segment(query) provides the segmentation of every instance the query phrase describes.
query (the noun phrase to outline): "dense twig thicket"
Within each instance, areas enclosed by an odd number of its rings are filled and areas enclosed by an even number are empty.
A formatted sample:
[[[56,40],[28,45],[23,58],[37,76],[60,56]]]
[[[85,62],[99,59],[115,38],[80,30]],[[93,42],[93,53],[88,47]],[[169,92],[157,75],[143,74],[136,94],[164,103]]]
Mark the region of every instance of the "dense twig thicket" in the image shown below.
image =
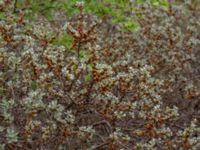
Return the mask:
[[[200,148],[200,67],[200,14],[196,7],[188,3],[183,3],[179,5],[173,5],[169,2],[168,7],[155,7],[148,3],[134,4],[133,12],[127,12],[128,18],[138,22],[139,28],[135,31],[121,31],[122,25],[113,22],[110,16],[99,17],[94,14],[84,12],[84,3],[80,2],[76,3],[79,13],[71,18],[64,17],[59,21],[59,14],[55,15],[57,21],[49,21],[41,16],[32,21],[25,18],[25,11],[14,8],[15,4],[8,0],[1,2],[0,8],[4,15],[0,22],[0,149],[13,150],[113,150],[190,150],[196,150]],[[65,35],[69,44],[63,43],[61,38]],[[62,21],[66,18],[66,24]]]

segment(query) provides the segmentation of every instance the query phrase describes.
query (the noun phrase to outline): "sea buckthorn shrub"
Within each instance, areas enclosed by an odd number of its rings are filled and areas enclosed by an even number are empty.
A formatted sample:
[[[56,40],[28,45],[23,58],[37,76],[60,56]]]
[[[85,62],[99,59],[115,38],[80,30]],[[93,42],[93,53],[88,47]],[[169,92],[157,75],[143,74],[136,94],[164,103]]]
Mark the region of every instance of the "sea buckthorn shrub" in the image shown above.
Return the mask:
[[[77,2],[76,6],[79,10],[79,14],[59,24],[51,22],[40,16],[34,21],[25,19],[22,11],[15,14],[8,10],[12,10],[12,5],[5,3],[1,5],[5,12],[3,18],[0,22],[0,118],[0,149],[66,150],[83,150],[87,149],[96,150],[130,150],[161,149],[165,150],[172,149],[200,149],[200,135],[199,110],[200,92],[199,71],[200,57],[199,43],[200,36],[198,32],[200,27],[198,10],[187,2],[180,5],[175,5],[168,3],[169,7],[165,8],[156,7],[146,3],[136,5],[137,9],[130,13],[130,18],[136,20],[140,26],[139,30],[134,32],[128,31],[122,32],[123,25],[111,22],[111,16],[98,17],[93,14],[84,12],[84,2]],[[62,45],[58,38],[67,35],[68,45]]]

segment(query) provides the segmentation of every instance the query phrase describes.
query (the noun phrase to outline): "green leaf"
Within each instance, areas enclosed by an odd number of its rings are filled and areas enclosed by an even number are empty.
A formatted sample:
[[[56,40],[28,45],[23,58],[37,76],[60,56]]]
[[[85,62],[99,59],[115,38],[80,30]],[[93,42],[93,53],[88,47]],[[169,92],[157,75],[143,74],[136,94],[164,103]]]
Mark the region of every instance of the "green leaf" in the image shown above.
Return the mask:
[[[36,81],[32,81],[31,85],[31,89],[35,91],[37,88],[37,82]]]
[[[84,76],[84,80],[86,81],[90,81],[91,80],[91,76],[92,75],[88,74]]]
[[[53,44],[56,45],[63,45],[65,48],[70,49],[72,46],[73,39],[70,35],[66,34],[63,35],[54,40]]]
[[[80,58],[85,58],[86,56],[86,55],[85,51],[81,50],[80,53]]]
[[[90,63],[90,64],[87,65],[88,71],[92,71],[93,66],[94,65]]]
[[[5,13],[4,12],[0,12],[0,20],[4,20],[6,17],[5,18]]]
[[[14,129],[8,128],[7,131],[7,136],[6,134],[7,138],[8,143],[17,142],[18,140],[18,134]]]

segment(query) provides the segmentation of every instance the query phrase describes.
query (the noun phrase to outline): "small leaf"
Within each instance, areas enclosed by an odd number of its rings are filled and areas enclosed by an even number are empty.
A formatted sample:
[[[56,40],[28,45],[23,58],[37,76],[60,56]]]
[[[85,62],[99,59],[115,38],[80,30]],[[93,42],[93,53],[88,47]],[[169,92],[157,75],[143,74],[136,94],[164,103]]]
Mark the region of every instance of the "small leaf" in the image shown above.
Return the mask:
[[[93,65],[94,64],[89,64],[87,65],[88,71],[92,71]]]
[[[13,129],[9,129],[11,128],[7,129],[7,136],[6,134],[7,138],[8,143],[17,142],[18,140],[18,133]]]
[[[6,17],[5,18],[5,13],[4,12],[0,12],[0,20],[4,20]]]
[[[80,52],[80,58],[85,58],[86,57],[86,53],[82,50]]]
[[[56,39],[55,40],[53,43],[55,45],[62,45],[66,48],[68,49],[72,47],[73,38],[69,35],[68,34],[64,34],[64,35],[59,37]]]
[[[84,76],[84,80],[86,81],[90,81],[91,80],[91,76],[92,75],[88,74]]]
[[[36,81],[32,81],[31,85],[31,89],[35,91],[37,89],[37,85]]]

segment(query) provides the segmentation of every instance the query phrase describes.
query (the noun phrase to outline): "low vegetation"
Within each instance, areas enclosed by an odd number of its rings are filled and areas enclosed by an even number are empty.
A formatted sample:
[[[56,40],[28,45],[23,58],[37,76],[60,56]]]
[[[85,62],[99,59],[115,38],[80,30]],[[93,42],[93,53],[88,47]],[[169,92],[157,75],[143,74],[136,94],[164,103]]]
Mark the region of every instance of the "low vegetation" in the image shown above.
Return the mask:
[[[107,150],[200,150],[200,46],[200,14],[198,1],[185,2],[158,0],[147,1],[110,0],[101,1],[95,0],[76,1],[48,0],[41,1],[35,0],[0,0],[0,150]]]

